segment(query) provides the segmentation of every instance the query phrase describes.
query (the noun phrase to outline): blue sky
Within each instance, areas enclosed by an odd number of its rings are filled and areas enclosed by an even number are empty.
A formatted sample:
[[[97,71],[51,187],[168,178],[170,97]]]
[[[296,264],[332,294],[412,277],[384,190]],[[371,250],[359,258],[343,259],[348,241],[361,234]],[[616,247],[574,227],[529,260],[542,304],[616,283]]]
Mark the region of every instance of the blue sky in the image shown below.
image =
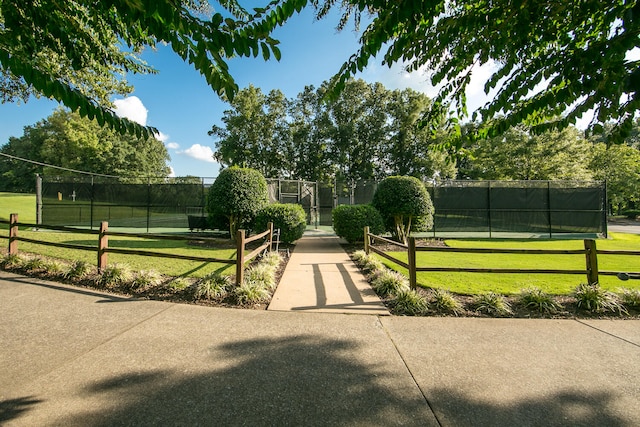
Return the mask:
[[[160,71],[158,75],[136,75],[129,78],[135,89],[128,99],[115,99],[119,113],[158,129],[171,157],[170,165],[176,176],[193,175],[207,177],[216,177],[220,166],[210,157],[216,145],[214,139],[206,134],[213,124],[219,124],[227,104],[220,100],[197,72],[165,46],[160,46],[156,51],[148,50],[143,53],[143,59]],[[359,36],[354,33],[352,25],[342,32],[336,32],[337,15],[316,22],[310,10],[305,10],[275,32],[273,36],[281,41],[282,58],[280,62],[273,60],[266,62],[260,58],[236,58],[229,62],[231,72],[241,89],[252,84],[266,93],[273,89],[279,89],[289,98],[293,98],[307,85],[318,86],[337,72],[344,61],[357,51]],[[49,116],[59,103],[44,99],[33,99],[25,104],[0,104],[0,145],[5,144],[10,136],[22,136],[23,128]],[[406,73],[400,67],[388,68],[378,61],[358,76],[369,82],[379,81],[389,89],[410,87],[433,96],[435,92],[428,82],[428,75],[422,72]],[[478,84],[472,84],[468,92],[472,109],[480,105],[485,98],[481,92],[484,70],[479,70]]]

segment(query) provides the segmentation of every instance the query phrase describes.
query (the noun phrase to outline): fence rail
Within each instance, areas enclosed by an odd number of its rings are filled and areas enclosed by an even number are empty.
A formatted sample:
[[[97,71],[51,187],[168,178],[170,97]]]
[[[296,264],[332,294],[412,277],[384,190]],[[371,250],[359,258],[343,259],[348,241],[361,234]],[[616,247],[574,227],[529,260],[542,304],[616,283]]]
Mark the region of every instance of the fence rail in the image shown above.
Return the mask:
[[[414,237],[409,238],[407,245],[370,233],[368,227],[364,227],[364,244],[366,254],[372,252],[409,270],[410,287],[414,290],[417,286],[417,272],[462,272],[508,274],[575,274],[586,275],[588,283],[598,283],[599,275],[612,276],[640,277],[640,273],[636,272],[602,271],[598,269],[597,255],[640,255],[640,251],[614,250],[598,250],[594,239],[584,239],[584,249],[561,250],[555,249],[522,249],[478,248],[423,247],[417,247]],[[546,255],[560,254],[565,255],[585,255],[585,269],[527,269],[505,268],[479,268],[457,267],[417,267],[416,252],[480,253],[489,254],[513,254]],[[408,257],[408,263],[384,252],[372,245],[377,241],[392,244],[407,251]]]
[[[108,231],[108,222],[102,222],[99,231],[68,227],[26,223],[19,223],[17,214],[11,214],[9,221],[0,219],[0,223],[9,224],[8,254],[18,254],[18,241],[40,245],[95,252],[97,253],[97,265],[98,271],[102,271],[108,266],[108,253],[155,257],[214,263],[236,264],[236,285],[242,284],[244,276],[244,264],[254,258],[260,253],[267,249],[272,250],[273,236],[273,224],[269,223],[266,231],[248,238],[245,235],[245,230],[238,230],[236,236],[236,259],[225,259],[173,254],[154,251],[113,248],[108,247],[108,236],[131,237],[152,240],[171,240],[178,241],[193,240],[193,237],[181,236],[174,236],[154,234],[129,233]],[[97,246],[48,242],[19,236],[19,226],[60,231],[78,234],[89,234],[98,235]],[[265,238],[264,243],[247,255],[245,255],[246,244]],[[199,236],[198,240],[215,241],[214,239]]]

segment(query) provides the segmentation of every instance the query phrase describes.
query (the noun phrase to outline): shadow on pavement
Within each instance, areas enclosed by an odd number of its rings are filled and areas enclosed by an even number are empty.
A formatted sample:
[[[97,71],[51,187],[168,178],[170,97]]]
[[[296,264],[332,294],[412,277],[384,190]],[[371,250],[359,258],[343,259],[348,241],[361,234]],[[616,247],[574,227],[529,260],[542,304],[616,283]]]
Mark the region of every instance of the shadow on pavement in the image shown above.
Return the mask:
[[[384,375],[384,360],[375,366],[366,366],[349,356],[359,349],[357,344],[349,341],[317,338],[312,336],[302,336],[293,338],[248,340],[211,348],[211,353],[218,359],[211,362],[225,368],[186,375],[165,370],[152,370],[145,373],[134,373],[116,376],[86,387],[87,398],[108,402],[118,402],[117,407],[74,415],[62,421],[63,425],[105,426],[120,425],[387,425],[435,425],[435,421],[424,399],[416,388],[407,389],[388,387],[388,375]]]
[[[435,408],[436,415],[442,426],[501,426],[516,425],[520,427],[531,426],[571,426],[578,427],[607,426],[612,427],[633,425],[612,413],[610,409],[615,397],[606,393],[582,393],[575,391],[566,391],[554,394],[544,398],[519,401],[512,405],[501,405],[484,402],[468,398],[458,391],[447,389],[431,389],[428,394],[434,397],[435,402],[430,402]]]
[[[462,392],[446,388],[428,389],[429,403],[414,389],[386,377],[383,359],[375,366],[366,366],[348,356],[360,347],[352,341],[320,339],[310,335],[292,338],[248,340],[210,348],[214,363],[222,368],[187,375],[165,369],[159,369],[114,376],[87,386],[82,392],[93,401],[117,402],[115,406],[78,413],[61,421],[61,425],[105,426],[120,425],[349,425],[484,426],[510,425],[527,426],[623,426],[630,425],[610,410],[615,396],[604,393],[584,393],[569,390],[537,399],[524,400],[510,405],[484,402],[465,396]],[[25,407],[38,402],[26,397],[21,405]],[[17,402],[15,414],[19,414],[21,402]],[[433,415],[429,406],[434,408],[438,421]]]
[[[103,298],[96,303],[117,302],[128,302],[139,301],[134,297],[122,297],[105,293],[95,292],[87,288],[82,288],[77,285],[68,285],[64,286],[60,285],[56,285],[51,282],[46,282],[38,279],[27,277],[20,277],[13,277],[3,278],[4,281],[8,282],[21,283],[67,292],[83,295],[101,298]]]
[[[21,398],[11,399],[0,401],[0,423],[8,421],[17,418],[24,413],[31,409],[35,405],[43,401],[36,399],[33,397],[25,397]]]

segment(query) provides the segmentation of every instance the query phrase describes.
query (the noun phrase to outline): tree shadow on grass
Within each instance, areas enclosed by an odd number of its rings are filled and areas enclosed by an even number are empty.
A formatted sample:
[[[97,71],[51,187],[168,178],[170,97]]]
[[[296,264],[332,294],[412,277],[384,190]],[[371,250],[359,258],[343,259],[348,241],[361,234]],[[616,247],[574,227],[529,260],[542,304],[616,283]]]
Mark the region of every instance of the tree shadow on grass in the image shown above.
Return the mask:
[[[334,340],[305,336],[272,340],[266,339],[241,341],[210,349],[217,359],[212,361],[218,369],[187,375],[157,370],[142,375],[133,373],[114,377],[86,388],[89,397],[100,396],[100,400],[118,402],[118,408],[75,415],[63,421],[64,425],[106,426],[119,425],[250,425],[254,426],[277,425],[437,425],[425,401],[415,387],[390,387],[381,365],[365,366],[349,355],[359,350],[358,345],[350,341]],[[391,380],[391,386],[399,383]]]

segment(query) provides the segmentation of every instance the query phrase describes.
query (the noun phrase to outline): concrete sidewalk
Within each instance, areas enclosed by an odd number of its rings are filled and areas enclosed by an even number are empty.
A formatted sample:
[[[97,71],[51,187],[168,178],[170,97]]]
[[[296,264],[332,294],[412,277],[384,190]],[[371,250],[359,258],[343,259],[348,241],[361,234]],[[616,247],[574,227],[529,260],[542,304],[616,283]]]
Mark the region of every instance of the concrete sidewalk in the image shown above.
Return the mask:
[[[215,308],[153,301],[134,300],[0,272],[0,424],[6,426],[218,425],[363,426],[378,425],[445,426],[640,426],[640,320],[548,320],[396,317],[389,316],[257,311]]]
[[[340,239],[333,234],[321,231],[309,230],[297,243],[270,304],[268,310],[277,311],[331,312],[336,313],[389,315],[389,312],[370,286],[365,278],[340,245]]]

